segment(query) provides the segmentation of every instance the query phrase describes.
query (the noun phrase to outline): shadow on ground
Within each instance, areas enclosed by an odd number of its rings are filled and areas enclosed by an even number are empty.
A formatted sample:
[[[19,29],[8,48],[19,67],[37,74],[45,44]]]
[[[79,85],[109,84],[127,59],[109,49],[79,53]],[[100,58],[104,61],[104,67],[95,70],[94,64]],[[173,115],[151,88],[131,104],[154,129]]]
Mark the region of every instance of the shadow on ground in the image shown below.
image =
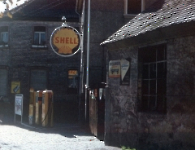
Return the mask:
[[[16,121],[16,123],[15,124],[13,120],[6,120],[0,119],[0,125],[6,125],[15,126],[20,128],[25,129],[29,131],[33,131],[38,133],[51,134],[58,134],[68,138],[76,138],[76,136],[93,136],[90,132],[88,125],[75,123],[54,123],[53,127],[45,127],[34,125],[28,125],[30,124],[23,122],[22,124],[20,121]]]

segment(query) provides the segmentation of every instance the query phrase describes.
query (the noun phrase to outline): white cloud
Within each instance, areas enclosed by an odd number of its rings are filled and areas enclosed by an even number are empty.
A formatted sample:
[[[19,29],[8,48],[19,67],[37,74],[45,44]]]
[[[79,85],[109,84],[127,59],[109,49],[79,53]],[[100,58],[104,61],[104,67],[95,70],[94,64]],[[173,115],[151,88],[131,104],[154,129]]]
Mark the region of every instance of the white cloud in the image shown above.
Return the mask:
[[[28,1],[30,0],[18,0],[20,1],[16,0],[6,0],[6,2],[5,4],[3,0],[0,0],[0,13],[1,13],[5,12],[6,8],[6,4],[7,5],[9,6],[9,10],[11,10],[23,4]]]
[[[2,0],[0,3],[0,13],[3,13],[4,12],[6,8],[6,4],[2,3],[4,2]]]

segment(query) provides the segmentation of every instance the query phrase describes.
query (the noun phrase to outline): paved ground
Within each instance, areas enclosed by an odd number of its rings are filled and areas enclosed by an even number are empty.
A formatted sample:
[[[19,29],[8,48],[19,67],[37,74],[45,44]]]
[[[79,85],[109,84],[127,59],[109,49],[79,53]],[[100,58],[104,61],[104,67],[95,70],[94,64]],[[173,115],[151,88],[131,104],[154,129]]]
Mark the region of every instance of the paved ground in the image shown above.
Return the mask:
[[[0,150],[121,150],[121,148],[120,148],[105,146],[104,142],[100,141],[89,133],[89,132],[77,125],[55,125],[54,128],[32,128],[24,124],[25,125],[4,125],[0,123]]]

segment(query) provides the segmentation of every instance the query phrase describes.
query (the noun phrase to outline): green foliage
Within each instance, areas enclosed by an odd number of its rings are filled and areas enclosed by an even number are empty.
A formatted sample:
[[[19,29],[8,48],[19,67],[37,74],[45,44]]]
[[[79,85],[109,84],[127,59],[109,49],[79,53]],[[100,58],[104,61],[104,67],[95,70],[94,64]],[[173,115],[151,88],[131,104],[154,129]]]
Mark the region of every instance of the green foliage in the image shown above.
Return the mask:
[[[133,148],[132,149],[129,147],[122,146],[122,150],[135,150],[137,149]]]

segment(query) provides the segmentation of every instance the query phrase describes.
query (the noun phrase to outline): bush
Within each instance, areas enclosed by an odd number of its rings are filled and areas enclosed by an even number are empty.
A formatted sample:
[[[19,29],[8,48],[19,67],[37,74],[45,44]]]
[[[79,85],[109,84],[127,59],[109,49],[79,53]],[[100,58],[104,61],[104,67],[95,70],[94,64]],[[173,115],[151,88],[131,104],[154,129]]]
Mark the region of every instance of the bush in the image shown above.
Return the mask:
[[[122,146],[122,150],[135,150],[137,149],[133,148],[132,149],[129,147]]]

